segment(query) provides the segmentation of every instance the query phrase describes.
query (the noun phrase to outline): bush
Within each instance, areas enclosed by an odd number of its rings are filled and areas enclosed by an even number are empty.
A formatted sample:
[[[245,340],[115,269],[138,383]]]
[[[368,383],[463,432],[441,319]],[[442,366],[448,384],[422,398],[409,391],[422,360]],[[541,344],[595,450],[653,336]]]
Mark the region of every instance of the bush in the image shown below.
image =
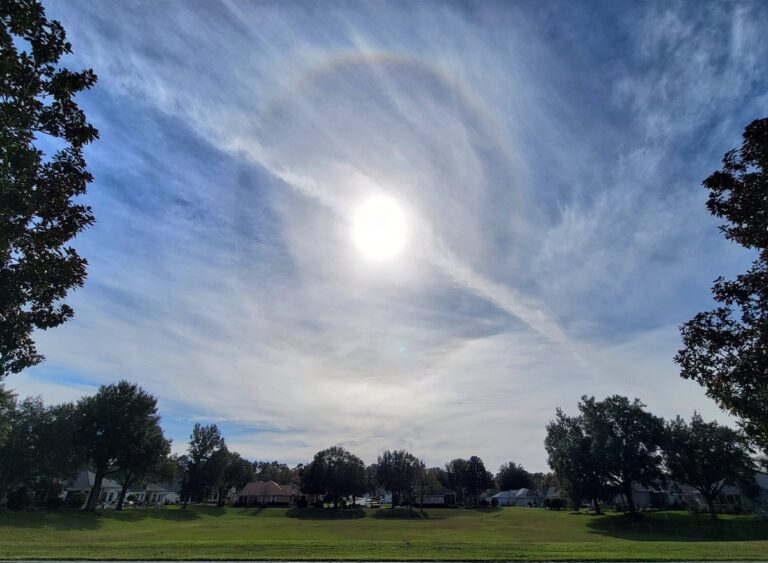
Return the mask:
[[[62,506],[63,500],[56,494],[49,494],[45,502],[46,508],[50,510],[57,510]]]
[[[548,498],[543,501],[543,506],[545,509],[556,510],[558,511],[566,508],[566,500],[559,498]]]
[[[324,503],[322,500],[318,500],[310,504],[311,507],[316,508],[324,508]]]
[[[66,507],[72,509],[79,509],[83,507],[87,500],[87,494],[84,492],[74,492],[72,493],[68,493],[66,497],[64,502]]]
[[[305,496],[301,496],[303,497],[297,499],[296,502],[296,506],[299,508],[306,508],[309,506],[309,502]]]
[[[32,503],[32,499],[26,487],[22,487],[8,495],[6,506],[9,510],[19,511],[28,509]]]
[[[480,508],[487,508],[491,505],[490,504],[487,500],[483,499],[482,499],[479,504]]]
[[[492,498],[491,502],[491,506],[494,508],[498,507],[499,503],[498,499],[496,498]]]

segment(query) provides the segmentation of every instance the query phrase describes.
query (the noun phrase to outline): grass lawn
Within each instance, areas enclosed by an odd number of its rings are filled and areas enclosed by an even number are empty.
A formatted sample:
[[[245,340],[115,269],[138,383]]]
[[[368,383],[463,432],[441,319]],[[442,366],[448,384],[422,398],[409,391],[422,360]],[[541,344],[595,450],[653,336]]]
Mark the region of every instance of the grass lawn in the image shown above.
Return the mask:
[[[124,512],[107,511],[94,515],[66,512],[0,512],[0,559],[147,559],[426,560],[768,560],[768,524],[747,516],[725,516],[713,523],[705,516],[676,512],[647,514],[641,522],[630,523],[621,515],[594,516],[523,508],[480,510],[428,510],[419,518],[392,517],[390,510],[352,510],[342,518],[333,518],[334,513],[280,509],[193,507],[183,510],[174,506],[157,512],[131,509]],[[395,516],[408,511],[396,510]]]

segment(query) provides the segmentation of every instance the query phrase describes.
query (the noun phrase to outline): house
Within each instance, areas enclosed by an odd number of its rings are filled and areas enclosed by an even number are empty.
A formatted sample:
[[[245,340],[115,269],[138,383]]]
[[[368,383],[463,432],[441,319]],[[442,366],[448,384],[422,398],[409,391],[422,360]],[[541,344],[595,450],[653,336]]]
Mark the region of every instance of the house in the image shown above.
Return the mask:
[[[730,506],[747,510],[753,510],[759,512],[768,512],[768,474],[756,472],[754,476],[758,487],[758,495],[754,498],[750,498],[743,493],[738,485],[725,485],[720,492],[715,502],[717,507]],[[704,496],[695,488],[689,485],[677,483],[673,483],[669,489],[669,500],[671,504],[679,504],[706,509],[707,502]]]
[[[482,502],[483,500],[489,503],[490,504],[491,503],[494,496],[500,492],[496,489],[490,488],[491,489],[487,489],[482,493],[481,493],[479,498],[480,498]]]
[[[237,502],[238,496],[238,491],[236,487],[230,487],[226,492],[224,502],[228,504],[233,504]],[[219,499],[219,490],[215,488],[210,491],[207,497],[205,497],[204,502],[213,503],[218,503]]]
[[[670,497],[669,492],[664,490],[661,486],[647,486],[634,482],[632,484],[632,499],[635,507],[639,509],[650,508],[662,508],[666,507],[672,503]],[[614,497],[614,504],[624,506],[628,504],[625,494],[619,494]]]
[[[531,507],[540,506],[543,501],[543,495],[540,491],[526,488],[522,489],[503,491],[491,497],[497,501],[497,506],[508,506]]]
[[[457,504],[457,497],[455,492],[443,487],[434,487],[423,495],[423,504],[420,506],[443,507],[455,507]],[[418,494],[414,502],[421,503],[422,501],[422,497]]]
[[[175,487],[173,483],[158,484],[156,483],[147,483],[142,490],[132,491],[131,495],[135,495],[137,504],[144,504],[153,505],[157,503],[164,504],[178,503],[180,496],[178,491],[171,490]]]
[[[85,470],[80,472],[70,484],[65,487],[66,496],[81,492],[89,494],[95,480],[95,473]],[[99,504],[110,505],[116,503],[122,488],[120,484],[105,477],[102,481],[101,490],[98,501]]]
[[[524,507],[536,507],[541,505],[543,500],[543,495],[540,490],[534,489],[523,488],[518,490],[517,491],[515,497],[515,506]]]
[[[292,504],[300,494],[297,486],[293,484],[282,485],[272,481],[257,481],[246,484],[241,491],[237,492],[237,504],[241,505],[286,504]]]
[[[564,499],[565,496],[560,486],[548,486],[543,494],[544,499]]]

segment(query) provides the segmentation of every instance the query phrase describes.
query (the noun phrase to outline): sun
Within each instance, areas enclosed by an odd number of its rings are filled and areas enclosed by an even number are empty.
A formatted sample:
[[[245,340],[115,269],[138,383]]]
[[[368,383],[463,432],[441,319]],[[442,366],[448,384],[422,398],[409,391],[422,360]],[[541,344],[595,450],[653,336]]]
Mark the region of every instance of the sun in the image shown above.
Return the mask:
[[[352,239],[356,247],[365,258],[376,261],[392,259],[400,254],[406,242],[408,231],[406,217],[400,205],[391,198],[384,196],[373,196],[361,203],[354,212],[352,223]]]

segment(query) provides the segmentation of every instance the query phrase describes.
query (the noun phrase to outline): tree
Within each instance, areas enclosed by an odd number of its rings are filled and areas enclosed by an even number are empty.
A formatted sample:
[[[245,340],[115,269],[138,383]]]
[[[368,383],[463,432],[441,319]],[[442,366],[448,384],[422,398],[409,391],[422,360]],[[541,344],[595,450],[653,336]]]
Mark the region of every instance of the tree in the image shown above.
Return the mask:
[[[296,482],[298,475],[295,471],[290,468],[287,464],[276,461],[265,462],[257,461],[252,463],[255,480],[262,481],[274,481],[280,484],[284,484]]]
[[[682,418],[678,417],[667,426],[667,440],[665,450],[665,464],[672,478],[693,487],[700,492],[707,502],[712,520],[717,518],[715,503],[718,495],[726,485],[740,485],[744,491],[753,491],[756,485],[754,477],[754,464],[749,452],[737,432],[716,422],[705,422],[700,415],[695,413],[689,426]]]
[[[187,466],[188,493],[186,498],[201,502],[208,498],[220,480],[225,466],[221,462],[221,458],[216,454],[221,450],[226,450],[226,443],[217,426],[213,424],[204,426],[196,422],[191,433],[188,449]]]
[[[236,452],[230,452],[226,447],[219,450],[212,455],[211,463],[219,468],[216,472],[219,478],[217,483],[218,493],[218,506],[224,506],[226,502],[227,492],[233,488],[242,489],[246,484],[254,479],[254,472],[252,463],[244,459]]]
[[[471,456],[468,460],[461,480],[463,485],[465,496],[464,498],[469,500],[473,506],[479,505],[479,494],[493,484],[493,476],[487,471],[481,458],[477,456]]]
[[[311,463],[305,467],[302,479],[302,492],[315,495],[323,495],[331,497],[336,508],[343,497],[352,496],[353,498],[366,492],[366,475],[365,466],[362,460],[341,447],[335,446],[316,453]]]
[[[448,487],[456,492],[458,503],[464,505],[468,504],[474,506],[478,504],[478,494],[493,484],[493,477],[485,468],[482,459],[474,455],[468,459],[457,458],[448,463],[445,468]]]
[[[144,421],[143,428],[137,432],[137,441],[127,445],[125,450],[119,454],[117,464],[116,481],[121,484],[116,510],[122,510],[128,488],[136,482],[142,480],[151,475],[169,480],[174,476],[174,471],[167,463],[170,452],[170,443],[164,436],[158,422],[160,417],[153,417]]]
[[[569,417],[558,407],[555,419],[546,426],[545,446],[548,456],[548,463],[555,473],[558,481],[574,509],[579,510],[583,499],[589,499],[595,512],[600,513],[600,501],[608,497],[607,478],[600,462],[592,453],[592,440],[586,433],[582,417]]]
[[[495,478],[495,483],[499,490],[512,490],[524,488],[533,488],[533,484],[531,476],[523,467],[522,465],[518,465],[514,462],[509,462],[500,466]]]
[[[376,479],[379,485],[392,492],[392,509],[406,498],[408,503],[412,508],[414,491],[417,483],[421,462],[412,454],[404,450],[387,451],[378,457],[376,465]]]
[[[768,117],[754,121],[745,128],[742,147],[725,153],[722,170],[712,173],[702,184],[709,192],[707,207],[713,215],[726,221],[719,227],[726,238],[758,253],[757,258],[747,272],[730,281],[720,277],[713,283],[712,294],[719,306],[713,310],[700,313],[681,327],[683,347],[675,357],[683,378],[694,380],[705,387],[708,396],[715,400],[720,407],[739,418],[742,428],[757,446],[768,453],[768,337],[768,197]]]
[[[83,285],[87,262],[67,243],[95,221],[90,207],[76,202],[92,180],[82,154],[83,146],[98,138],[98,131],[86,121],[85,115],[74,100],[74,95],[93,86],[97,79],[92,70],[73,72],[59,66],[59,59],[72,51],[60,22],[47,20],[42,6],[38,0],[1,0],[0,5],[0,63],[4,71],[0,86],[2,117],[0,121],[0,378],[43,361],[32,339],[33,330],[58,326],[73,316],[73,309],[62,301],[70,290]],[[47,158],[38,144],[39,136],[58,139],[60,148]]]
[[[636,482],[649,487],[663,480],[661,469],[661,449],[664,438],[664,421],[644,410],[645,405],[637,399],[631,402],[628,398],[615,395],[598,402],[592,397],[583,397],[579,407],[581,411],[585,433],[591,441],[591,454],[600,464],[607,478],[607,484],[625,496],[630,514],[635,517],[636,509],[633,498],[632,483]]]
[[[463,480],[467,465],[467,460],[460,458],[456,458],[445,465],[445,476],[448,488],[455,491],[458,505],[464,505],[464,484]]]
[[[119,472],[121,465],[128,465],[137,445],[141,447],[145,444],[147,435],[152,433],[158,424],[157,399],[136,385],[123,380],[115,384],[101,386],[95,395],[81,398],[77,405],[75,415],[77,430],[77,442],[86,459],[93,466],[95,475],[93,484],[85,507],[85,511],[95,511],[104,477]]]
[[[74,406],[69,403],[60,405],[46,406],[40,397],[29,397],[19,403],[12,402],[8,415],[9,419],[8,438],[0,449],[0,497],[19,488],[34,489],[56,489],[59,481],[71,478],[82,461],[74,444],[75,439]]]

